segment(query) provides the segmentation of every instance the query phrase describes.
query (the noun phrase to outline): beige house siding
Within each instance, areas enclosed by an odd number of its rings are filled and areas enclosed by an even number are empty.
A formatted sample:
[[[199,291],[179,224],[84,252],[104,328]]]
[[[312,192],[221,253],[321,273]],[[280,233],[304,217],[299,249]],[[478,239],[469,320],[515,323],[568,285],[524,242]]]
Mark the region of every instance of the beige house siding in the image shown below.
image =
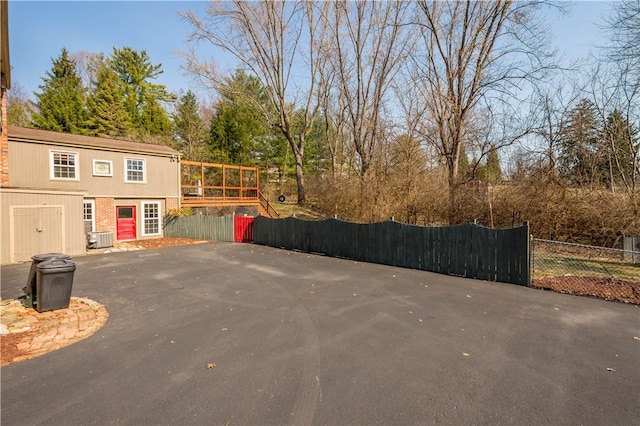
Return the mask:
[[[9,187],[48,188],[64,190],[83,190],[96,197],[158,197],[162,198],[173,197],[177,198],[179,194],[179,162],[169,156],[154,156],[147,154],[124,153],[85,148],[72,147],[50,144],[13,141],[10,136],[9,143],[9,168]],[[53,177],[53,153],[67,153],[76,156],[76,179],[64,180]],[[141,160],[144,167],[144,182],[127,182],[126,177],[126,159]],[[110,175],[100,175],[93,171],[101,165],[106,165],[110,170]]]
[[[53,132],[10,126],[6,126],[10,156],[5,155],[4,147],[2,160],[7,162],[8,185],[2,188],[0,251],[0,262],[4,264],[30,260],[32,255],[50,252],[62,252],[73,256],[86,253],[86,233],[91,230],[112,232],[113,242],[118,241],[118,229],[128,229],[122,236],[130,236],[135,227],[134,239],[158,238],[163,236],[162,219],[168,205],[172,208],[180,206],[180,160],[178,152],[165,146]],[[136,221],[117,220],[118,206],[135,207]],[[127,160],[131,161],[127,175]],[[58,172],[54,173],[54,162]]]
[[[0,213],[2,217],[0,241],[0,263],[5,264],[26,261],[30,261],[31,256],[38,254],[52,252],[62,252],[73,256],[86,253],[86,238],[83,227],[83,200],[86,193],[80,192],[67,192],[41,191],[1,188],[0,193]]]

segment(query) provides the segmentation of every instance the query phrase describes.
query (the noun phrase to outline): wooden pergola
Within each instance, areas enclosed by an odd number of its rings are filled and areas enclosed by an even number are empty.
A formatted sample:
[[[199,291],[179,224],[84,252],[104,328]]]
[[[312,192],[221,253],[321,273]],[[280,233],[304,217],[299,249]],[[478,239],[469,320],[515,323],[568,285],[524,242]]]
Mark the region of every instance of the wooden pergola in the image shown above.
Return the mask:
[[[259,190],[259,171],[257,167],[241,166],[189,161],[183,160],[181,164],[181,206],[186,207],[212,207],[235,206],[257,206],[262,214],[272,217],[278,217],[278,213]]]

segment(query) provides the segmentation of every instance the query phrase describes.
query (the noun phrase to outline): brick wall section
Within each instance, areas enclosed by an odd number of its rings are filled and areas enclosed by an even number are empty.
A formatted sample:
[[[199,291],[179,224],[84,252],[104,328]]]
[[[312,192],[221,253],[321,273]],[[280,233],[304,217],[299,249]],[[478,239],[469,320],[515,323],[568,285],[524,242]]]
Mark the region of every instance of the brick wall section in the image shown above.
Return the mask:
[[[177,198],[169,198],[165,199],[165,207],[166,211],[180,207],[179,206],[179,199]]]
[[[114,241],[116,238],[116,217],[115,202],[114,198],[95,198],[96,218],[96,231],[101,232],[112,232]]]
[[[8,153],[8,139],[7,106],[7,96],[5,88],[1,88],[0,91],[1,124],[0,141],[0,187],[5,187],[9,186],[9,176]],[[4,81],[0,82],[0,87],[4,87]]]

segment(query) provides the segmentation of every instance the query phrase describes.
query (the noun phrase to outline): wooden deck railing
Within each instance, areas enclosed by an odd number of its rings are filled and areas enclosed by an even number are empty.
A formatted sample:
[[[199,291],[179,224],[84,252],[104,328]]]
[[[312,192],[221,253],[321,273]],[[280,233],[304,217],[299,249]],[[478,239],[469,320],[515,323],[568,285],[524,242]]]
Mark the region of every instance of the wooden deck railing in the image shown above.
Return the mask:
[[[271,217],[279,217],[278,213],[259,190],[259,168],[253,167],[189,161],[184,159],[181,163],[181,186],[182,190],[181,205],[185,207],[212,207],[235,206],[257,206],[265,214]]]

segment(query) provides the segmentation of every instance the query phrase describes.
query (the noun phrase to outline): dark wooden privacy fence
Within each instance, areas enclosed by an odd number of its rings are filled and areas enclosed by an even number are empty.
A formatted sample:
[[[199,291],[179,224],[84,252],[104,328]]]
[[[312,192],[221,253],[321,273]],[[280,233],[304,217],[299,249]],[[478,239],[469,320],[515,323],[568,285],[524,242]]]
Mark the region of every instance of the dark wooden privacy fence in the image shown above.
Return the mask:
[[[528,222],[520,227],[508,229],[492,229],[473,224],[444,227],[422,227],[403,224],[391,221],[371,224],[356,224],[333,219],[321,221],[306,221],[295,218],[274,219],[258,216],[254,224],[254,242],[259,244],[362,261],[416,269],[458,276],[523,285],[529,285],[531,280],[530,263],[530,238]]]

